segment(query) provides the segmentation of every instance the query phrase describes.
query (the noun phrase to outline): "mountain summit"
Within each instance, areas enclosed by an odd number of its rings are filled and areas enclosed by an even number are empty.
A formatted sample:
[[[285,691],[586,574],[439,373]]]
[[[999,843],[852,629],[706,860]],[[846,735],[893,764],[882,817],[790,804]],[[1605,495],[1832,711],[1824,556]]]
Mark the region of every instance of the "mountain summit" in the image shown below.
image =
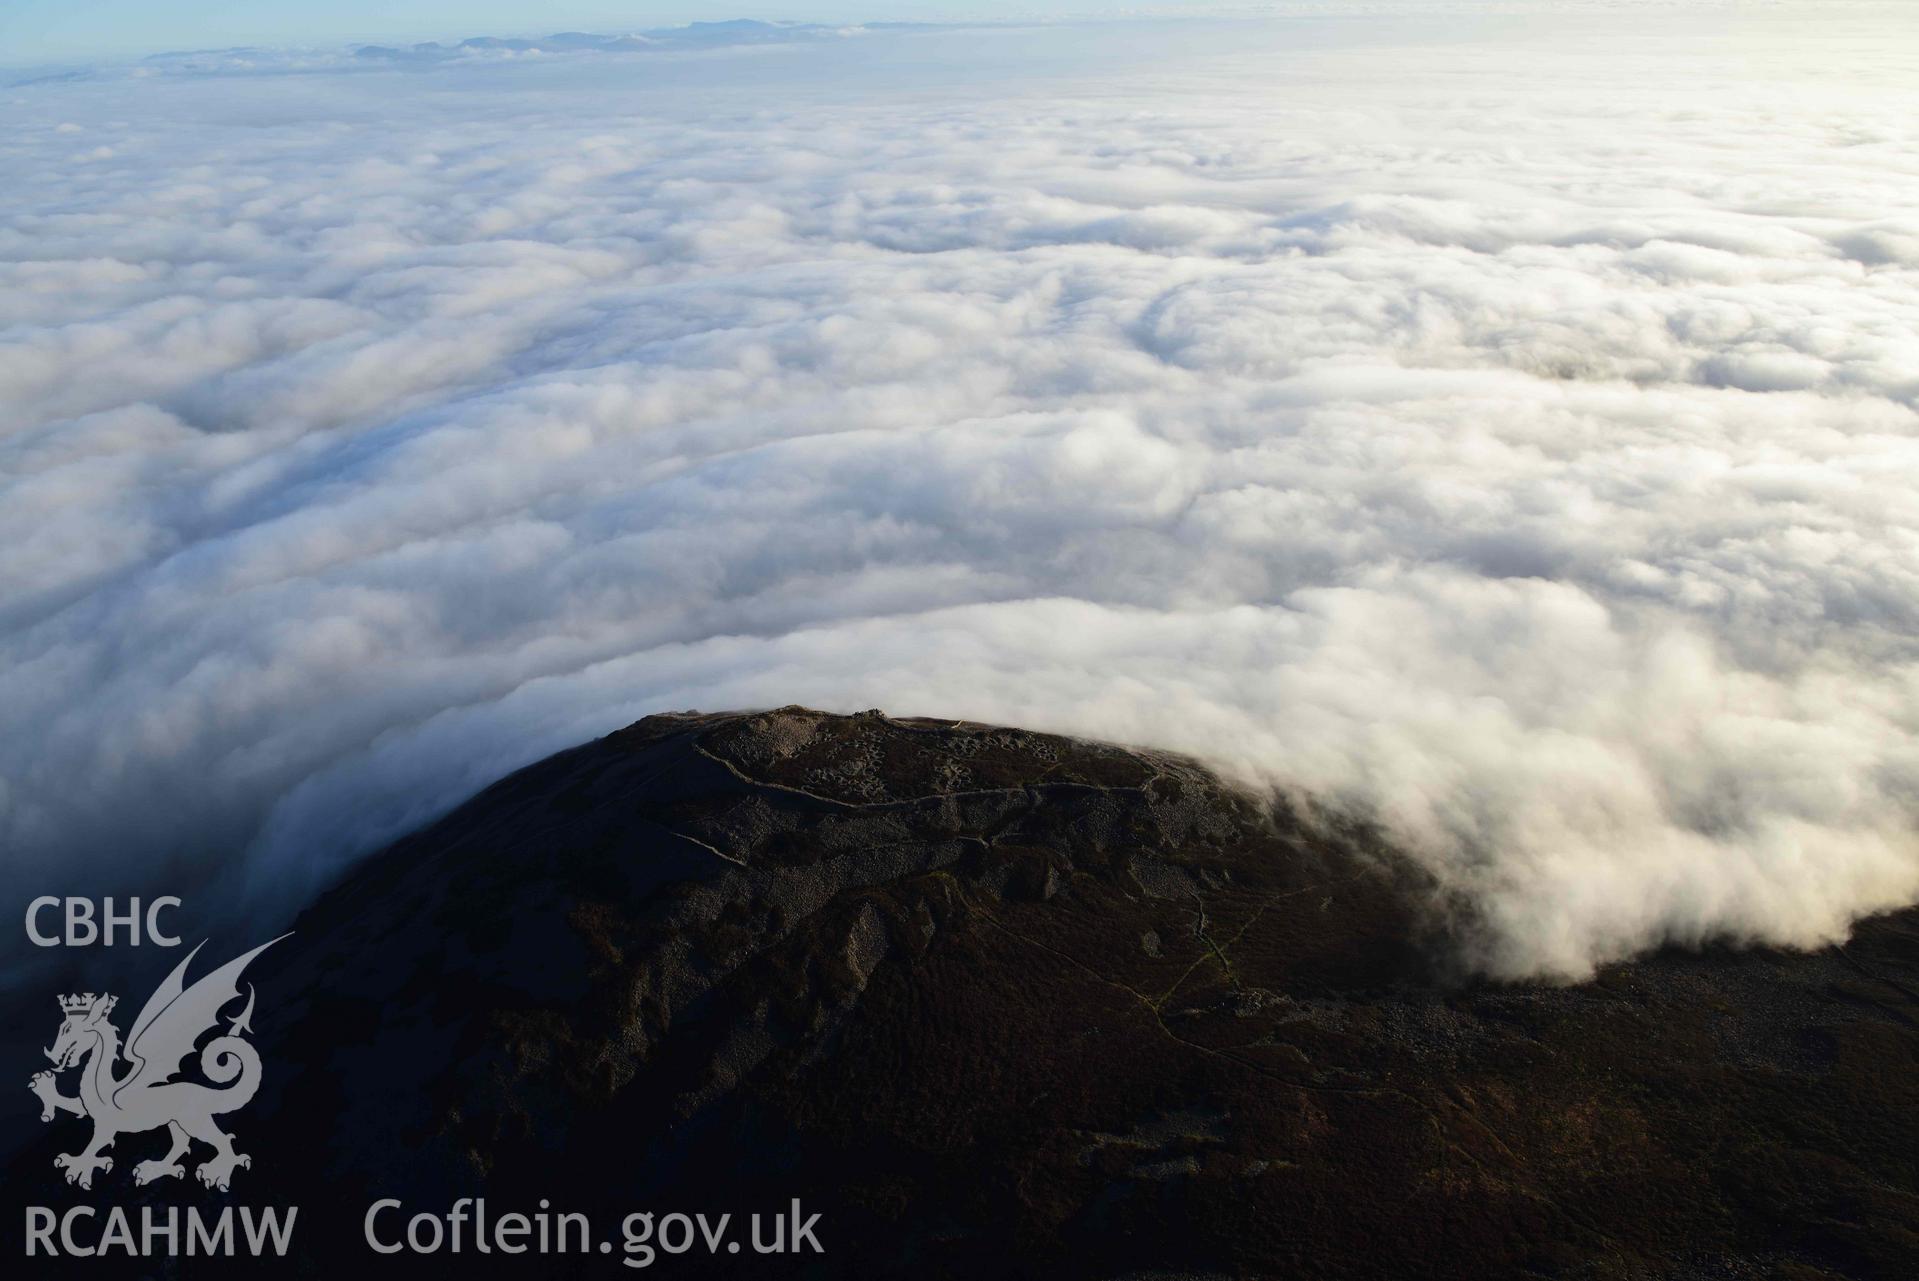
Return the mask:
[[[300,917],[292,937],[256,964],[266,1082],[242,1139],[263,1158],[246,1174],[248,1199],[300,1204],[304,1239],[359,1269],[419,1266],[367,1254],[359,1225],[377,1196],[437,1211],[480,1195],[496,1213],[541,1201],[615,1220],[627,1210],[777,1211],[796,1195],[820,1215],[824,1255],[672,1258],[680,1273],[870,1277],[1308,1275],[1316,1277],[1492,1276],[1893,1276],[1915,1262],[1919,1206],[1890,1189],[1914,1185],[1919,1138],[1919,916],[1871,920],[1843,951],[1663,953],[1571,987],[1488,986],[1447,966],[1426,880],[1363,829],[1306,821],[1174,756],[987,726],[784,708],[763,713],[659,715],[515,773],[367,863]],[[592,1274],[609,1264],[586,1256],[539,1259],[539,1275]],[[463,1273],[526,1275],[497,1256],[462,1258]],[[38,1150],[15,1173],[62,1195]]]

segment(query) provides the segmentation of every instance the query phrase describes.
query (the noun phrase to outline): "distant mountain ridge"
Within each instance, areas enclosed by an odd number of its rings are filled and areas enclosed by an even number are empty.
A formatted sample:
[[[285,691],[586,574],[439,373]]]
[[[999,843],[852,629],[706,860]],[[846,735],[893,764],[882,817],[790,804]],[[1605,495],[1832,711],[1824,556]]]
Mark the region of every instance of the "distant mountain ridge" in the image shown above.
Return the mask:
[[[369,43],[311,47],[238,46],[157,52],[133,61],[15,68],[7,87],[128,75],[248,75],[380,67],[480,65],[536,57],[685,53],[739,47],[805,43],[850,38],[869,33],[940,29],[941,24],[874,22],[843,25],[734,19],[615,33],[558,32],[538,37],[477,36],[449,42],[429,41],[406,44]]]
[[[539,38],[474,37],[450,45],[431,41],[408,46],[362,45],[353,50],[356,58],[404,61],[452,60],[477,54],[579,53],[583,52],[626,53],[806,41],[854,34],[863,27],[737,19],[724,21],[696,22],[678,27],[648,29],[637,33],[605,34],[562,32]]]
[[[870,32],[937,29],[937,25],[893,22],[842,25],[736,19],[615,33],[559,32],[537,37],[477,36],[451,42],[429,41],[407,44],[370,43],[310,48],[235,47],[154,53],[131,65],[134,74],[221,75],[388,66],[474,65],[532,57],[655,54],[763,45],[795,44],[851,38]],[[112,68],[47,69],[16,83],[25,84],[57,74],[71,78],[108,73]]]

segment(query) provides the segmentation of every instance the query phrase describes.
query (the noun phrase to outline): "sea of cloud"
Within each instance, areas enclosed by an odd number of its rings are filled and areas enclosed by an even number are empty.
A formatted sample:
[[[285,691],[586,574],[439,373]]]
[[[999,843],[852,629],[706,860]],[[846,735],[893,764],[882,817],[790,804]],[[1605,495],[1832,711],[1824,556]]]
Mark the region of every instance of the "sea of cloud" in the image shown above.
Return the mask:
[[[1076,28],[882,31],[738,48],[324,67],[187,63],[14,83],[0,108],[0,840],[9,884],[31,893],[191,885],[284,912],[359,856],[518,765],[656,710],[802,703],[998,721],[1188,750],[1237,774],[1375,813],[1474,911],[1474,962],[1493,974],[1568,976],[1667,941],[1827,942],[1863,914],[1919,901],[1919,44],[1895,5],[1505,6]]]

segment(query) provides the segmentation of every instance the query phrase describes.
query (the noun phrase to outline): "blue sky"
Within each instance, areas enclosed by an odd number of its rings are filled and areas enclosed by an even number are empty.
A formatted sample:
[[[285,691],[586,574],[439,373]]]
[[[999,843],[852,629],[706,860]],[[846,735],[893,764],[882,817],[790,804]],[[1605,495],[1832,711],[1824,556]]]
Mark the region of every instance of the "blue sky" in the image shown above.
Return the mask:
[[[0,64],[251,44],[297,44],[346,40],[417,40],[474,35],[546,35],[555,31],[625,31],[744,16],[776,21],[933,21],[1091,15],[1103,9],[1077,0],[711,0],[413,0],[0,0]],[[1157,12],[1211,8],[1193,0],[1162,1],[1149,7]]]
[[[1066,0],[769,0],[494,0],[0,0],[0,63],[21,63],[86,56],[247,44],[289,44],[360,39],[416,40],[480,34],[541,34],[570,29],[605,31],[744,17],[778,20],[852,21],[865,19],[936,20],[958,17],[1013,18],[1087,12],[1090,6]]]

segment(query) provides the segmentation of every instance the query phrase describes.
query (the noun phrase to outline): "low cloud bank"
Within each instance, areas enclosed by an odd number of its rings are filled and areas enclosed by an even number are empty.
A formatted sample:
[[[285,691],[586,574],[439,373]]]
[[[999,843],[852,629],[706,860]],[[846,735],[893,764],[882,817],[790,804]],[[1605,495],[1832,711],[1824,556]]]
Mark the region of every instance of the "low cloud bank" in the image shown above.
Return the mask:
[[[1848,23],[1808,6],[1692,23],[1687,12],[1516,24],[1323,21],[810,42],[716,75],[507,68],[388,78],[375,102],[346,74],[42,84],[17,89],[0,154],[0,836],[11,883],[38,893],[186,879],[284,911],[350,861],[511,768],[654,710],[806,703],[1002,721],[1189,750],[1239,775],[1375,811],[1477,914],[1474,963],[1494,974],[1568,976],[1665,941],[1828,942],[1862,914],[1919,900],[1919,218],[1919,94],[1874,8]]]

